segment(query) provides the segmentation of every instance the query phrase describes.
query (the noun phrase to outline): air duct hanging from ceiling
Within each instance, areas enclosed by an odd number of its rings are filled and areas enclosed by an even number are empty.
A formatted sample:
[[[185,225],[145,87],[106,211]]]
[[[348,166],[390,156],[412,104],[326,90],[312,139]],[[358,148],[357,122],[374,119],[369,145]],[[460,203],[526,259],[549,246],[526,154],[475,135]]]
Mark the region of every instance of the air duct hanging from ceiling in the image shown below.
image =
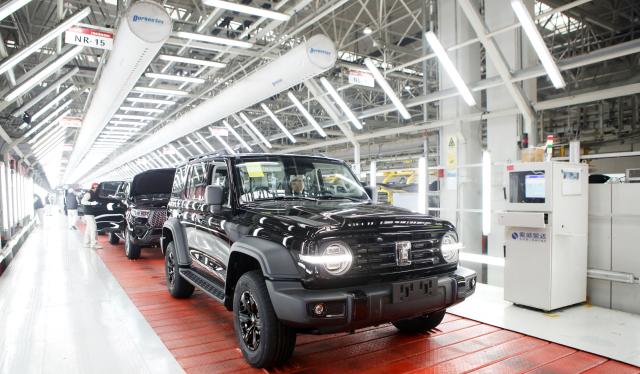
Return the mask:
[[[103,70],[92,100],[83,120],[82,126],[71,155],[65,179],[79,166],[86,163],[88,153],[100,133],[115,113],[154,57],[171,34],[172,28],[171,18],[162,6],[154,2],[148,1],[139,1],[130,6],[124,17],[119,24],[111,53]]]
[[[303,82],[328,70],[334,66],[337,56],[334,44],[329,38],[323,35],[315,35],[270,63],[260,68],[222,91],[212,98],[205,101],[130,149],[115,158],[93,173],[88,174],[95,165],[87,165],[77,171],[68,182],[75,182],[84,177],[88,179],[102,176],[124,164],[155,150],[171,142],[247,108]]]

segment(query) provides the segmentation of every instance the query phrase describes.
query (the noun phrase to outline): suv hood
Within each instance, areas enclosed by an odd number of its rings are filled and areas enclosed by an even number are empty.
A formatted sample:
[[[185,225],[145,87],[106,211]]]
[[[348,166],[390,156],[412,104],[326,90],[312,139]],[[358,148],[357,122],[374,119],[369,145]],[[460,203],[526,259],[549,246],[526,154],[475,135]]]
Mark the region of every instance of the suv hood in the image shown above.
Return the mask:
[[[426,224],[443,225],[450,229],[455,228],[449,222],[430,216],[412,212],[408,210],[392,206],[348,202],[342,201],[274,201],[258,203],[246,209],[250,212],[259,215],[276,218],[284,223],[315,227],[328,226],[348,227],[354,224],[365,224],[374,226],[411,226],[422,227]]]

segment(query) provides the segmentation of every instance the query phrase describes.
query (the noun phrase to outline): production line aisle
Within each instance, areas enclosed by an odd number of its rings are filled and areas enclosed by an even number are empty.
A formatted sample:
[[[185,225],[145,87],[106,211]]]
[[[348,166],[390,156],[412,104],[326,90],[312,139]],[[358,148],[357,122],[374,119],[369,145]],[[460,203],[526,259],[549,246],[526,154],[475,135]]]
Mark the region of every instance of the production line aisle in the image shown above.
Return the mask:
[[[0,279],[0,348],[0,372],[17,373],[63,372],[94,373],[180,373],[183,369],[188,373],[261,372],[250,368],[243,359],[235,341],[230,313],[215,301],[197,291],[191,299],[177,300],[170,297],[165,288],[162,256],[157,249],[144,249],[140,260],[130,261],[124,256],[122,245],[111,246],[100,236],[101,250],[81,248],[79,232],[66,230],[59,222],[63,217],[49,217],[45,229],[36,230],[7,272]],[[443,324],[429,335],[401,335],[390,325],[369,328],[356,333],[319,336],[300,335],[294,355],[287,366],[273,372],[363,372],[372,373],[481,371],[499,373],[536,371],[558,373],[640,373],[639,369],[584,352],[448,314]]]

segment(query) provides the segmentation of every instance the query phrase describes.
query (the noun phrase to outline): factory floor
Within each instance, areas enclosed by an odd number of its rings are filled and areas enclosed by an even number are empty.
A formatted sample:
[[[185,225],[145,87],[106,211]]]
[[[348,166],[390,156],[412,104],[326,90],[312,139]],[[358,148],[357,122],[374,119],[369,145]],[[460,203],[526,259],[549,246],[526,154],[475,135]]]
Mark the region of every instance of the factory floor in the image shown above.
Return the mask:
[[[197,291],[191,299],[177,300],[170,297],[165,288],[162,256],[158,249],[143,249],[141,260],[129,261],[124,255],[122,245],[109,245],[104,236],[98,237],[103,249],[90,249],[81,247],[81,232],[67,229],[62,215],[47,216],[44,225],[34,231],[0,280],[0,373],[182,373],[265,372],[249,368],[236,345],[230,313],[215,301]],[[453,310],[438,328],[427,334],[402,335],[391,324],[360,330],[353,334],[338,334],[318,336],[300,335],[294,355],[286,366],[270,371],[276,373],[341,373],[346,372],[369,373],[442,372],[453,373],[473,371],[497,373],[536,372],[559,373],[640,373],[639,368],[563,345],[550,342],[551,338],[538,338],[518,331],[510,325],[504,330],[497,322],[483,323],[467,316],[468,309]],[[592,340],[608,341],[586,328],[573,333],[592,336]],[[482,305],[482,291],[462,305]]]

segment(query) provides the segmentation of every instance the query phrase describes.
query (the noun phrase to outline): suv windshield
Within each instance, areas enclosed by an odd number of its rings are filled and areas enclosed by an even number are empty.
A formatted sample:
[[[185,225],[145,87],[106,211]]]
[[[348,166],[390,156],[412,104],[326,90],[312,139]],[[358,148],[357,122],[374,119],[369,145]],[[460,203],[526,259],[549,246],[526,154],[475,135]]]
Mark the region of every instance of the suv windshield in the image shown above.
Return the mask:
[[[335,160],[304,157],[280,156],[245,157],[236,167],[239,176],[240,186],[240,202],[244,203],[267,200],[284,200],[288,199],[313,200],[320,200],[343,199],[355,201],[368,201],[369,197],[360,182],[356,180],[350,169],[343,163]]]

